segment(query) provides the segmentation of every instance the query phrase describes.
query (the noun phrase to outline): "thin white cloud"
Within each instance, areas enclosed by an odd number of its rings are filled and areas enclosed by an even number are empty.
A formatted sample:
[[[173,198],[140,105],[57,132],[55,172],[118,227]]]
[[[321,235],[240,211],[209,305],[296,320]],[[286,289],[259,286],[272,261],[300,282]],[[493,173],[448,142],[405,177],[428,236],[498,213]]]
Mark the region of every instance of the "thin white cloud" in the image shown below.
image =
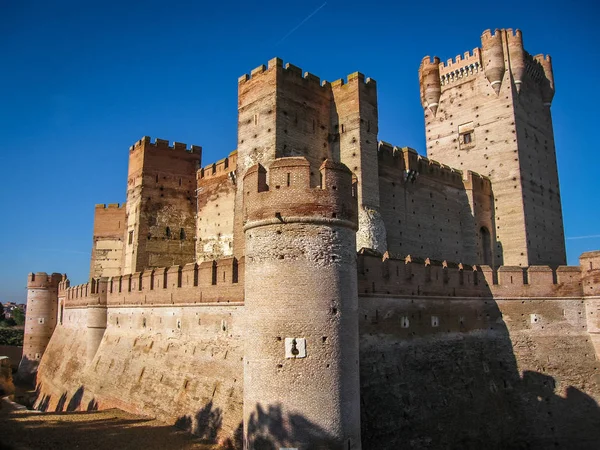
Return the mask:
[[[278,45],[282,42],[298,29],[311,18],[317,13],[325,6],[326,6],[327,2],[325,2],[300,22],[297,26],[292,29],[282,38],[275,44]]]
[[[568,237],[565,239],[569,240],[586,239],[593,239],[600,238],[600,234],[596,234],[598,235],[577,236]]]

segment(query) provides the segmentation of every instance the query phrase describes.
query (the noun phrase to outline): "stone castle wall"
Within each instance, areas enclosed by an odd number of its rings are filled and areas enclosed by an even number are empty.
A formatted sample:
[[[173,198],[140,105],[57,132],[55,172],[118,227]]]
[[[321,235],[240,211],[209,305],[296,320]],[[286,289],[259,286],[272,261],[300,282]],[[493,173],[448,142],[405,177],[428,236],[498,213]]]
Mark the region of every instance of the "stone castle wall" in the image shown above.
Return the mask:
[[[97,278],[103,276],[115,276],[122,274],[123,255],[126,220],[126,210],[125,205],[113,204],[100,204],[95,206],[93,238],[90,273],[90,278]]]
[[[237,152],[233,152],[229,157],[207,166],[198,171],[197,207],[196,259],[199,263],[205,260],[219,259],[233,254],[234,207],[235,203],[236,183]]]
[[[446,258],[470,264],[483,263],[488,255],[491,264],[491,242],[493,242],[493,195],[489,179],[468,171],[460,171],[420,156],[413,149],[392,147],[389,143],[380,142],[378,151],[381,212],[387,233],[387,249],[392,254],[428,255],[432,258],[442,259]],[[489,248],[485,249],[478,237],[482,227],[491,232]]]
[[[243,374],[242,370],[243,348],[240,336],[243,329],[242,307],[207,303],[199,306],[170,306],[158,307],[114,306],[108,308],[108,325],[97,352],[88,364],[86,349],[88,329],[86,308],[73,307],[65,309],[63,324],[58,327],[44,355],[38,378],[39,395],[36,407],[46,411],[94,410],[116,407],[130,412],[152,416],[192,431],[205,438],[215,441],[221,436],[234,437],[241,423]]]
[[[496,270],[415,258],[399,259],[366,251],[359,254],[357,267],[359,302],[361,415],[363,449],[419,448],[433,446],[528,445],[532,448],[567,447],[573,442],[594,446],[599,412],[595,399],[600,398],[600,381],[594,347],[597,325],[600,259],[596,253],[582,256],[582,267],[503,267]],[[96,354],[89,360],[87,353],[89,322],[86,304],[93,305],[99,296],[97,283],[67,289],[62,324],[58,325],[43,356],[38,377],[40,396],[37,406],[50,411],[115,407],[138,413],[149,414],[191,429],[216,441],[239,439],[242,410],[243,352],[247,310],[243,303],[223,302],[191,303],[212,280],[212,270],[199,271],[198,286],[193,286],[193,271],[182,270],[167,270],[167,289],[156,280],[156,288],[174,296],[174,304],[154,303],[146,295],[154,290],[132,284],[133,291],[108,293],[107,328]],[[280,408],[253,409],[255,423],[276,419]],[[119,279],[124,287],[131,278],[113,278],[113,291]],[[306,351],[311,352],[324,343],[309,343]],[[276,283],[254,275],[255,283]],[[319,276],[306,278],[306,283],[319,283]],[[273,264],[282,264],[275,250]],[[287,326],[275,333],[286,337]],[[273,367],[273,376],[286,369]],[[181,287],[169,287],[180,279]]]

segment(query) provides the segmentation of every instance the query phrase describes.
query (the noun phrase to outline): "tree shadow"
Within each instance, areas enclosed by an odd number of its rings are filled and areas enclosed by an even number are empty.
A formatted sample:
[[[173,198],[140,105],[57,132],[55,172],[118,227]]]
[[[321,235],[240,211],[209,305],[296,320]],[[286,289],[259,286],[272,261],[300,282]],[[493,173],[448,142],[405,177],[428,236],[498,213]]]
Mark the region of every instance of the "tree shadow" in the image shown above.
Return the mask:
[[[74,411],[79,410],[83,396],[84,392],[84,387],[80,386],[71,398],[67,406],[67,411],[71,412]]]
[[[288,414],[284,413],[281,404],[270,405],[265,408],[261,404],[257,404],[248,421],[247,428],[247,447],[256,450],[277,450],[284,447],[320,450],[333,450],[350,448],[324,430],[301,415],[292,413]]]
[[[207,450],[215,448],[211,445],[204,445],[191,435],[166,424],[148,418],[131,415],[115,409],[98,412],[83,412],[41,413],[37,412],[13,413],[0,413],[0,449],[37,448],[63,450],[87,448],[109,448],[130,449],[167,448]]]
[[[176,427],[192,433],[200,438],[204,443],[216,443],[217,441],[218,434],[222,426],[222,410],[219,408],[213,408],[213,401],[211,400],[193,416],[187,415],[181,416],[175,423]]]

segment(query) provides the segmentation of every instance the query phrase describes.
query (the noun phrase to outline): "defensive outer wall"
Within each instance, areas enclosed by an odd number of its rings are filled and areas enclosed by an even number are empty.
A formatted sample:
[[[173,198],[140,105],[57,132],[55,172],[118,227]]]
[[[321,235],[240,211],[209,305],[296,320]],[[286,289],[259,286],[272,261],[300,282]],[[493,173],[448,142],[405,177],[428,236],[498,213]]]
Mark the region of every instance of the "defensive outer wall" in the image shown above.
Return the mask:
[[[96,206],[90,282],[73,287],[64,275],[31,274],[28,281],[28,314],[21,377],[33,377],[37,368],[37,408],[48,412],[116,408],[160,418],[228,448],[368,449],[429,448],[596,448],[600,438],[600,319],[600,251],[581,254],[579,267],[565,266],[564,238],[550,111],[554,85],[550,57],[532,57],[523,49],[521,32],[499,30],[482,34],[482,47],[446,63],[425,58],[419,71],[429,157],[378,140],[376,82],[357,72],[330,84],[276,58],[239,79],[238,149],[222,160],[199,169],[202,148],[145,137],[131,147],[126,205]]]
[[[528,444],[532,448],[592,448],[598,437],[600,385],[597,359],[600,353],[600,252],[582,254],[580,267],[562,266],[554,270],[546,266],[491,268],[487,266],[472,267],[431,260],[399,259],[365,250],[358,255],[357,272],[362,448],[478,447],[485,444],[497,449]],[[38,375],[38,408],[45,410],[89,410],[114,407],[154,416],[187,428],[214,442],[241,442],[244,395],[244,341],[248,303],[244,306],[244,260],[237,262],[238,280],[234,283],[234,258],[222,261],[174,267],[99,280],[68,288],[63,281],[60,292],[62,317],[41,360]],[[281,446],[296,438],[294,426],[301,417],[287,416],[279,403],[259,404],[251,413],[254,435],[267,439],[269,423],[282,423]],[[296,389],[313,390],[311,381],[287,380],[286,369],[301,360],[287,360],[275,339],[286,332],[272,333],[280,357],[262,362],[264,373],[282,377]],[[106,305],[106,328],[99,340],[96,311]],[[307,364],[311,362],[311,345],[307,349]]]

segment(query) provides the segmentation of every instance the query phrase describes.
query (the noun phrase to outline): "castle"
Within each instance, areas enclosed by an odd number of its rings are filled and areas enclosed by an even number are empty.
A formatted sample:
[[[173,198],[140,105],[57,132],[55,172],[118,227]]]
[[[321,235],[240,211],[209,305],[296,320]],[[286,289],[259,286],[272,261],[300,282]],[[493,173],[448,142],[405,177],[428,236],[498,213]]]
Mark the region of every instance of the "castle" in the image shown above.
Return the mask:
[[[582,254],[580,267],[567,267],[550,104],[555,91],[550,56],[532,56],[524,49],[520,30],[484,31],[480,47],[446,62],[426,56],[418,69],[426,132],[427,159],[412,149],[378,141],[377,83],[357,72],[331,83],[276,58],[238,79],[238,146],[228,157],[200,168],[201,147],[145,137],[130,147],[126,204],[96,205],[89,283],[72,286],[63,274],[30,273],[24,356],[18,371],[23,378],[36,374],[39,410],[90,410],[113,407],[162,418],[225,447],[322,449],[475,448],[593,448],[598,438],[600,386],[597,357],[600,349],[600,251]]]

